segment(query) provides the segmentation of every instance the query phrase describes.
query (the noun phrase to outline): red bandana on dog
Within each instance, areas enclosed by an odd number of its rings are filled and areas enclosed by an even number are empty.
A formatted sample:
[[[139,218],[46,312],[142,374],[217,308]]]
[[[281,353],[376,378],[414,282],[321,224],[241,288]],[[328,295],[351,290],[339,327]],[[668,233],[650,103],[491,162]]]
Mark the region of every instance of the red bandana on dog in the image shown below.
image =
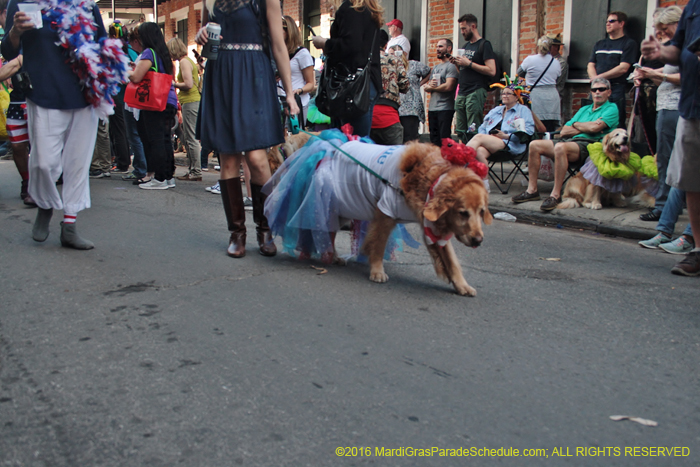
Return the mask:
[[[453,236],[452,232],[445,236],[440,236],[434,232],[434,223],[424,218],[423,223],[426,244],[429,245],[437,244],[442,249]],[[425,205],[427,206],[434,194],[434,190],[445,177],[448,174],[444,174],[438,178],[429,189]]]

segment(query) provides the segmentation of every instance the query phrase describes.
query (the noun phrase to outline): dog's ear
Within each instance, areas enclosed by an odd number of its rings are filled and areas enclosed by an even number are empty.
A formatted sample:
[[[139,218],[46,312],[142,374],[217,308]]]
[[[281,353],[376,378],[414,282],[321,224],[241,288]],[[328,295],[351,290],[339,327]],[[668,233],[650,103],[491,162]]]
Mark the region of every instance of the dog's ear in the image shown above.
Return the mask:
[[[488,208],[486,207],[483,212],[482,216],[484,224],[487,225],[491,225],[493,220],[493,217]]]
[[[399,169],[402,172],[406,174],[411,173],[413,169],[419,165],[433,149],[439,149],[432,144],[418,143],[414,142],[408,144],[403,154]]]
[[[425,207],[423,211],[423,217],[429,221],[434,222],[438,220],[449,208],[445,201],[437,198],[433,198]]]
[[[611,137],[613,133],[614,132],[609,132],[611,133],[606,134],[603,139],[602,142],[603,147],[605,148],[608,146],[609,140]]]

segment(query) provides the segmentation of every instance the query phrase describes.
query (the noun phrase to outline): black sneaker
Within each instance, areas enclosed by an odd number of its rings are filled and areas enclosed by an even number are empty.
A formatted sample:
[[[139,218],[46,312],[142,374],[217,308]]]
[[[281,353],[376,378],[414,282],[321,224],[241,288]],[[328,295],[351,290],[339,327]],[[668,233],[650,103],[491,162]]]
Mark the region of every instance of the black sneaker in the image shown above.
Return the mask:
[[[109,177],[112,175],[108,172],[104,172],[100,170],[90,170],[89,174],[89,178],[96,179],[107,177]]]
[[[661,212],[654,210],[650,210],[649,212],[642,214],[639,216],[640,220],[650,222],[655,222],[659,220],[661,215]]]
[[[687,254],[685,258],[674,266],[671,271],[674,274],[688,276],[700,276],[700,252],[696,251],[692,251]]]

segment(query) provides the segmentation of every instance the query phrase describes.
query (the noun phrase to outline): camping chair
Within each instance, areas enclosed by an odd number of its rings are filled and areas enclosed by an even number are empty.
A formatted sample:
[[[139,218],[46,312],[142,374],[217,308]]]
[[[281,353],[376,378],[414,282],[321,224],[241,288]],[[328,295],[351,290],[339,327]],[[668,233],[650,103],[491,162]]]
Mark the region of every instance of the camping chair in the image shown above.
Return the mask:
[[[489,170],[488,175],[502,194],[507,194],[514,181],[518,174],[522,174],[528,181],[528,175],[523,170],[523,165],[528,161],[528,154],[529,142],[534,138],[523,132],[519,132],[515,134],[526,144],[526,149],[521,153],[516,155],[506,150],[501,150],[496,152],[489,156],[488,161]],[[504,165],[512,163],[512,167]]]

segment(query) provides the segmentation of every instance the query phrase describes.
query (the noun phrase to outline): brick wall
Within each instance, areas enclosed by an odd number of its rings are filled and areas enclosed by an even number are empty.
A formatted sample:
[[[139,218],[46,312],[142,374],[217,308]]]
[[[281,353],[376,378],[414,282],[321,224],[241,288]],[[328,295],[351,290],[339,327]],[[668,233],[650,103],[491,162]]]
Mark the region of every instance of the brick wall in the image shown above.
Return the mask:
[[[189,12],[187,16],[188,24],[188,40],[187,46],[188,50],[197,47],[194,41],[195,36],[201,25],[201,10],[194,10],[195,4],[201,4],[200,0],[171,0],[158,6],[158,16],[165,16],[165,29],[164,34],[166,42],[170,39],[176,36],[177,24],[177,20],[170,18],[170,13],[176,11],[189,6]]]
[[[677,5],[682,7],[688,4],[689,0],[660,0],[659,3],[659,7],[666,7],[670,6]]]

